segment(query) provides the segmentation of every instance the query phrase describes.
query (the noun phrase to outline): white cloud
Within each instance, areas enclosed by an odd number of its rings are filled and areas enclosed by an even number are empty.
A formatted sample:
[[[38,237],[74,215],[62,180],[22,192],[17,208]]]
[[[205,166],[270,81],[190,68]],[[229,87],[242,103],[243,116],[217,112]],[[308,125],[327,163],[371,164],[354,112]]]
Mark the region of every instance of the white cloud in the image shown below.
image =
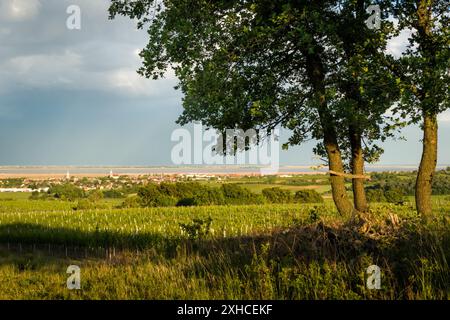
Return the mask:
[[[9,90],[16,90],[21,88],[78,90],[99,91],[117,93],[125,95],[154,97],[174,94],[173,86],[177,83],[173,72],[168,72],[165,80],[155,81],[144,78],[137,73],[138,62],[127,67],[119,66],[101,69],[87,68],[88,55],[68,49],[61,53],[24,55],[11,58],[0,65],[0,85],[0,89],[5,92]],[[133,54],[128,55],[132,58]]]
[[[398,36],[390,40],[387,45],[387,49],[386,51],[391,54],[395,57],[400,57],[404,52],[406,49],[409,43],[408,39],[409,39],[412,33],[412,30],[408,29],[406,29],[401,32]]]
[[[448,110],[444,112],[439,115],[438,120],[441,122],[450,122],[450,110]]]
[[[39,12],[41,5],[40,0],[2,0],[2,2],[0,5],[0,15],[2,19],[16,21],[21,21],[30,19],[36,16]]]
[[[78,69],[82,63],[82,57],[78,54],[69,50],[67,50],[60,54],[47,54],[27,55],[14,57],[4,63],[0,72],[0,77],[10,80],[14,79],[14,82],[27,86],[43,88],[57,85],[71,83],[72,77],[77,74]]]

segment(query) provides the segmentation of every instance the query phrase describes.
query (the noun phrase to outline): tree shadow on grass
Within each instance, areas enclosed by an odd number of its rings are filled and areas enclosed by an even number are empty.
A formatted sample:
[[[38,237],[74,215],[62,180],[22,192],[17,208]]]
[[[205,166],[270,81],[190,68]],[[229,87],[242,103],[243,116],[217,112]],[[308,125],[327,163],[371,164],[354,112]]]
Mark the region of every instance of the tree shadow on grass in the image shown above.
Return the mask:
[[[160,252],[165,255],[169,256],[176,253],[176,248],[181,240],[173,237],[167,237],[160,234],[148,233],[126,234],[112,231],[96,230],[91,232],[59,227],[45,227],[39,224],[21,223],[16,223],[12,224],[5,224],[0,226],[0,249],[13,251],[16,253],[38,251],[42,253],[48,252],[54,255],[67,256],[71,256],[75,255],[81,259],[84,255],[87,257],[101,257],[109,253],[118,253],[124,250],[144,250],[150,248]]]
[[[58,258],[95,259],[107,260],[121,255],[121,252],[151,252],[163,259],[192,258],[185,266],[186,277],[194,276],[201,277],[207,273],[214,276],[222,276],[224,272],[239,274],[244,273],[246,266],[250,266],[254,263],[265,263],[272,272],[277,269],[298,267],[314,263],[321,265],[325,263],[333,265],[343,263],[350,268],[361,268],[360,264],[364,259],[380,266],[389,266],[394,279],[400,279],[406,283],[411,273],[412,268],[424,268],[423,261],[439,268],[429,271],[430,277],[437,277],[436,283],[450,283],[450,276],[447,263],[450,259],[450,227],[444,225],[437,228],[429,228],[425,226],[404,224],[380,224],[368,225],[341,224],[327,225],[320,222],[312,224],[273,230],[267,233],[225,238],[208,238],[192,240],[149,233],[129,234],[107,231],[86,232],[67,228],[50,228],[39,225],[24,223],[6,224],[0,226],[0,252],[14,251],[15,256],[33,258],[36,251],[42,258],[35,268],[52,263]],[[8,263],[9,259],[0,259],[0,264]],[[129,259],[121,263],[130,263]]]

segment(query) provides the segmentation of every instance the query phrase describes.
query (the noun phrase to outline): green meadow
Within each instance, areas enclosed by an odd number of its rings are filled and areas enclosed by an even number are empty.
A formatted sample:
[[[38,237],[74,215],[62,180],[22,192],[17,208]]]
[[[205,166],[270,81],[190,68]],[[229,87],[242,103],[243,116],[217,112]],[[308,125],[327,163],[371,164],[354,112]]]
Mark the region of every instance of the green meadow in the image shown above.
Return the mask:
[[[358,222],[339,215],[329,199],[320,204],[297,204],[219,205],[183,207],[119,208],[120,200],[101,200],[101,209],[74,210],[77,201],[49,200],[28,200],[29,194],[0,194],[0,299],[446,299],[450,298],[450,275],[448,265],[450,257],[450,198],[437,195],[434,217],[424,221],[417,215],[411,201],[401,204],[373,203],[369,214]],[[79,265],[81,274],[81,290],[68,290],[66,283],[69,276],[66,272],[69,265]],[[380,266],[381,273],[381,289],[369,289],[367,268],[372,265]]]

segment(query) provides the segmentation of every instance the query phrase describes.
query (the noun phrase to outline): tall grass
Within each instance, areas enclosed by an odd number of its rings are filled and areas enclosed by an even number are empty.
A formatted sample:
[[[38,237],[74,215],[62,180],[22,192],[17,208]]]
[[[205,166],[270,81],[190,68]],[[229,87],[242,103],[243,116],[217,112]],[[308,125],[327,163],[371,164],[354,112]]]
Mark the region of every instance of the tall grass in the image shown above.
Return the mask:
[[[273,205],[190,207],[184,208],[111,209],[73,211],[67,203],[51,202],[25,205],[24,200],[13,200],[8,205],[0,204],[0,299],[279,299],[450,299],[450,276],[449,271],[450,247],[449,204],[442,204],[436,211],[436,217],[426,222],[422,221],[411,207],[384,204],[374,205],[371,214],[360,224],[348,223],[348,217],[340,217],[329,203],[320,206],[291,204]],[[114,254],[106,259],[93,256],[63,254],[51,255],[44,249],[46,244],[81,247],[114,247]],[[66,289],[66,267],[71,264],[80,265],[82,274],[82,289],[77,292]],[[377,264],[382,269],[381,290],[371,290],[366,287],[367,266]],[[193,236],[186,230],[195,230],[195,222],[211,219],[211,225],[198,236]],[[7,244],[37,246],[32,252],[5,250]]]

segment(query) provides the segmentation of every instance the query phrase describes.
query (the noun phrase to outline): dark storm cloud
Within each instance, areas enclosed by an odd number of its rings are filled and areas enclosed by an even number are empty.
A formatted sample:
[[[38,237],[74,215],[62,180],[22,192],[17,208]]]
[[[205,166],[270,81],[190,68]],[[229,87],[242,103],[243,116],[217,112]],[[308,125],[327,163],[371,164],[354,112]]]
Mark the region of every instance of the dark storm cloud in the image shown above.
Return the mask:
[[[173,144],[170,140],[171,131],[176,128],[175,121],[181,110],[181,94],[173,89],[176,80],[170,71],[164,81],[152,81],[142,78],[134,71],[141,65],[137,52],[146,45],[147,36],[145,31],[137,31],[134,22],[120,17],[112,21],[108,20],[108,0],[0,0],[0,127],[0,165],[60,165],[71,164],[76,165],[103,164],[120,165],[171,164],[170,151]],[[417,162],[420,154],[419,133],[418,128],[411,128],[411,139],[405,143],[389,143],[385,146],[388,151],[383,159],[385,163]],[[302,165],[313,162],[311,149],[313,142],[280,154],[282,163]],[[70,30],[65,26],[68,15],[65,11],[69,5],[78,5],[81,10],[81,30]],[[450,115],[443,115],[441,123],[442,145],[448,144]],[[450,162],[450,150],[441,147],[441,162]],[[399,41],[391,45],[392,52],[397,54],[405,48]],[[406,161],[405,152],[411,152]]]

